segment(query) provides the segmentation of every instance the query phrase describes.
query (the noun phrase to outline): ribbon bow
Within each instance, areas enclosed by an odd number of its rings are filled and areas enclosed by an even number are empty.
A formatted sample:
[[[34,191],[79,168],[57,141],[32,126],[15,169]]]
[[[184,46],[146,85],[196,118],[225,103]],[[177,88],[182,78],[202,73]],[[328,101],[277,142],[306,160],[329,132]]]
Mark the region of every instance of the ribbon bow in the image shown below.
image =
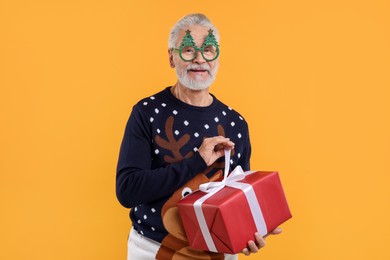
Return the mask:
[[[231,184],[244,179],[245,178],[245,174],[241,167],[242,166],[237,166],[227,177],[227,174],[224,174],[224,178],[222,181],[218,182],[210,182],[202,184],[199,187],[200,190],[206,193],[215,193],[217,192],[226,186],[231,186]]]
[[[229,150],[225,150],[225,160],[224,177],[222,181],[216,182],[210,182],[202,184],[199,187],[200,190],[206,193],[215,193],[217,192],[226,186],[228,186],[232,187],[234,182],[235,183],[244,179],[246,175],[253,173],[255,171],[252,171],[244,172],[241,166],[239,164],[229,175],[229,171],[230,165],[229,167],[230,157],[230,152]]]

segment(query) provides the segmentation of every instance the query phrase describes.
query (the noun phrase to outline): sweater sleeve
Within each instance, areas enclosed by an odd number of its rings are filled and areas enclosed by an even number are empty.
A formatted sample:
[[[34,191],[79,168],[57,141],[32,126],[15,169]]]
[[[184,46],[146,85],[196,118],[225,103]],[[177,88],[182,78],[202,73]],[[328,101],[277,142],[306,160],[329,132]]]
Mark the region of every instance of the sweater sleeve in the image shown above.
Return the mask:
[[[151,169],[152,163],[152,139],[149,122],[145,118],[137,106],[133,106],[133,110],[127,123],[119,154],[116,177],[116,194],[119,201],[124,207],[130,208],[143,203],[148,203],[166,197],[170,195],[198,173],[207,168],[206,164],[198,152],[191,157],[176,163],[170,164],[162,168]]]
[[[250,164],[251,150],[251,146],[249,134],[249,130],[247,124],[246,125],[246,133],[244,136],[244,148],[243,153],[239,160],[238,165],[241,165],[244,171],[249,171],[250,169]]]

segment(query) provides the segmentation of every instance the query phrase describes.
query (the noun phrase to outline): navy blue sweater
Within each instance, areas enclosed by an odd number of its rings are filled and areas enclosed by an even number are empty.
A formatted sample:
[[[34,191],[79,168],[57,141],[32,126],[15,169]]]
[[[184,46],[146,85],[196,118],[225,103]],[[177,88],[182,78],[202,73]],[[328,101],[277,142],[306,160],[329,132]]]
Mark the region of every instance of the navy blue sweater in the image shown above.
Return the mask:
[[[118,200],[124,207],[132,208],[130,215],[134,228],[141,234],[160,243],[167,234],[161,219],[161,208],[171,195],[188,181],[206,169],[207,165],[197,151],[204,138],[222,135],[231,139],[235,144],[234,152],[230,163],[232,169],[238,165],[242,166],[244,170],[249,170],[249,162],[251,150],[247,123],[240,114],[222,103],[214,95],[212,105],[205,107],[198,107],[187,104],[174,97],[170,91],[170,86],[160,92],[140,101],[134,106],[126,127],[122,143],[117,167],[116,190]],[[221,168],[216,167],[206,174],[211,175]],[[220,158],[216,163],[223,166],[224,158]]]

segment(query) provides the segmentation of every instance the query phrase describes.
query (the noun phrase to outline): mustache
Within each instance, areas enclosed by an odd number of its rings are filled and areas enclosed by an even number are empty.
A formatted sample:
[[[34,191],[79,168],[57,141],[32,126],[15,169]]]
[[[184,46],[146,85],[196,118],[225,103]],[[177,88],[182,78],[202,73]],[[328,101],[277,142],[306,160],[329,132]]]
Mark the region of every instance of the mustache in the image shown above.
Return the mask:
[[[196,64],[189,64],[187,68],[186,67],[187,71],[187,72],[191,70],[205,70],[210,73],[210,69],[211,69],[209,65],[205,63],[203,64],[198,65]]]

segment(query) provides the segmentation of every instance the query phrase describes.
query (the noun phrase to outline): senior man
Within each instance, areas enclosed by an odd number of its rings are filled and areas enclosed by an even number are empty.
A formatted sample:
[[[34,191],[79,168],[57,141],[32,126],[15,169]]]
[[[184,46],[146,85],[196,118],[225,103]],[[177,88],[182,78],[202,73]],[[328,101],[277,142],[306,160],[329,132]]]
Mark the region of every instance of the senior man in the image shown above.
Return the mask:
[[[179,20],[171,30],[168,49],[170,66],[176,70],[177,82],[158,93],[143,99],[134,106],[127,124],[120,151],[117,169],[116,186],[118,199],[124,207],[131,208],[130,217],[133,225],[128,240],[128,259],[238,259],[237,255],[231,255],[208,252],[193,249],[188,245],[176,205],[177,201],[188,194],[202,183],[215,180],[220,177],[224,164],[224,149],[231,150],[231,168],[241,165],[244,170],[249,170],[251,148],[247,123],[240,114],[220,101],[208,91],[215,79],[219,64],[219,35],[216,28],[204,14],[190,14]],[[248,241],[248,246],[241,251],[246,255],[256,252],[265,245],[264,238],[255,233],[254,241]],[[272,234],[280,233],[281,229],[275,229]]]

